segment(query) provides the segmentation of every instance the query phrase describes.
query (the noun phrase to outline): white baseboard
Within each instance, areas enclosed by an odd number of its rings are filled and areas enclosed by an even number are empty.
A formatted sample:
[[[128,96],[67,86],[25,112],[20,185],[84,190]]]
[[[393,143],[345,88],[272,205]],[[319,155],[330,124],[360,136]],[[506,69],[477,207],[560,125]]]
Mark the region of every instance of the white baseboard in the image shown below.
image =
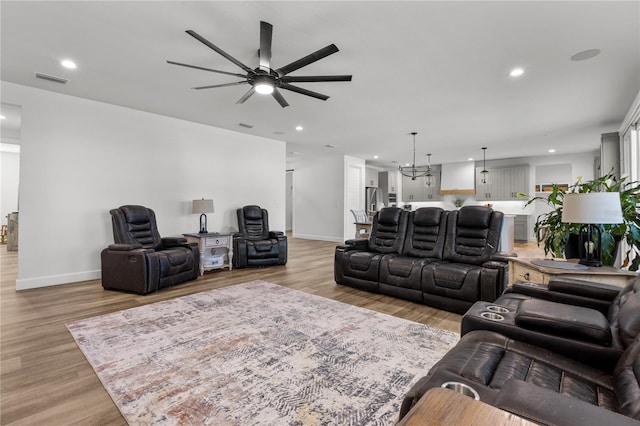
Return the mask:
[[[341,238],[315,235],[305,234],[299,234],[293,233],[292,236],[294,238],[309,239],[314,240],[327,241],[339,243],[344,243],[344,240]]]
[[[21,279],[16,279],[16,290],[24,290],[45,287],[71,283],[85,281],[100,279],[101,277],[101,270],[96,270],[94,271],[88,271],[68,274],[54,275],[33,278]]]

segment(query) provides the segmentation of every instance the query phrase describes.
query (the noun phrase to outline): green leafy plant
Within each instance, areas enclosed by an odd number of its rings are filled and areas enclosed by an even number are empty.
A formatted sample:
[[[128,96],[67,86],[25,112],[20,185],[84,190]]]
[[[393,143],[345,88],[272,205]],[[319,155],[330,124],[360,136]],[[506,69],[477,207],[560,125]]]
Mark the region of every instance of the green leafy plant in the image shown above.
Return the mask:
[[[543,242],[545,254],[552,253],[554,257],[563,257],[565,247],[569,238],[570,234],[579,234],[580,224],[562,223],[562,211],[565,194],[570,193],[603,192],[619,192],[622,207],[623,223],[598,225],[602,234],[602,261],[604,265],[613,265],[615,258],[614,248],[617,246],[617,242],[622,240],[626,242],[627,248],[623,256],[621,265],[632,271],[638,271],[640,264],[640,217],[638,213],[638,209],[640,202],[640,182],[626,182],[626,177],[616,179],[611,173],[594,180],[583,182],[580,177],[576,183],[565,189],[557,184],[552,184],[552,189],[546,196],[537,196],[532,198],[525,194],[518,193],[520,197],[530,198],[526,206],[536,201],[542,201],[550,206],[552,210],[537,217],[534,229],[538,246]]]

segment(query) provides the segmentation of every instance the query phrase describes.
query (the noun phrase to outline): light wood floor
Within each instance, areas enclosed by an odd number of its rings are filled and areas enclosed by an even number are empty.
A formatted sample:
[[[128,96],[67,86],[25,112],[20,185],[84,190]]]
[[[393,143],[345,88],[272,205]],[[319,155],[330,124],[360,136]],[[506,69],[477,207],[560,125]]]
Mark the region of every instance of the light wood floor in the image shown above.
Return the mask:
[[[17,252],[7,252],[6,245],[0,246],[0,396],[1,402],[0,425],[127,425],[65,327],[67,322],[143,305],[180,296],[254,280],[261,279],[288,287],[440,328],[459,332],[460,316],[410,302],[336,285],[333,279],[333,254],[336,243],[298,239],[289,237],[289,260],[287,265],[262,269],[226,270],[208,272],[198,280],[145,296],[103,290],[98,280],[16,292]],[[515,252],[527,257],[540,252],[534,245],[517,245]]]

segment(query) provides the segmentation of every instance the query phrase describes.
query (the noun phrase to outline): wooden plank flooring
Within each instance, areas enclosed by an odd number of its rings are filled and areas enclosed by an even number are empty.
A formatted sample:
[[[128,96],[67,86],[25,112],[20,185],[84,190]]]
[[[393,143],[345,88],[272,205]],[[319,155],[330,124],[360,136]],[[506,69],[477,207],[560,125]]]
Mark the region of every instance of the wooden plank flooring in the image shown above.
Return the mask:
[[[289,260],[287,265],[260,269],[226,270],[210,271],[195,281],[145,296],[103,290],[98,280],[16,292],[17,252],[7,252],[6,245],[0,246],[0,425],[125,425],[126,423],[65,327],[65,322],[104,314],[185,295],[259,279],[268,281],[288,287],[440,328],[459,332],[460,316],[418,304],[337,285],[333,279],[333,252],[337,243],[299,239],[289,237]]]

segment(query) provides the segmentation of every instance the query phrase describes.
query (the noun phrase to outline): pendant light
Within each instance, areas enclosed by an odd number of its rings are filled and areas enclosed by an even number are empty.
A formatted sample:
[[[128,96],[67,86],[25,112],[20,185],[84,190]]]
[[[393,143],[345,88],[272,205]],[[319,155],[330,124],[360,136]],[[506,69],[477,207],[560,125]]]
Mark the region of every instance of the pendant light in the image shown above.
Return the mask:
[[[415,180],[419,177],[425,176],[430,171],[424,166],[416,166],[415,156],[416,158],[415,137],[418,132],[412,132],[409,134],[413,135],[413,162],[411,166],[399,166],[398,171],[404,176],[411,178],[411,180]]]
[[[427,168],[427,172],[425,176],[426,178],[426,186],[429,187],[431,186],[433,182],[433,178],[431,166],[431,160],[430,162],[431,153],[427,154],[428,163]]]
[[[488,171],[486,168],[486,151],[487,147],[482,147],[483,153],[483,170],[479,173],[481,173],[481,182],[484,184],[488,183],[487,182]]]

